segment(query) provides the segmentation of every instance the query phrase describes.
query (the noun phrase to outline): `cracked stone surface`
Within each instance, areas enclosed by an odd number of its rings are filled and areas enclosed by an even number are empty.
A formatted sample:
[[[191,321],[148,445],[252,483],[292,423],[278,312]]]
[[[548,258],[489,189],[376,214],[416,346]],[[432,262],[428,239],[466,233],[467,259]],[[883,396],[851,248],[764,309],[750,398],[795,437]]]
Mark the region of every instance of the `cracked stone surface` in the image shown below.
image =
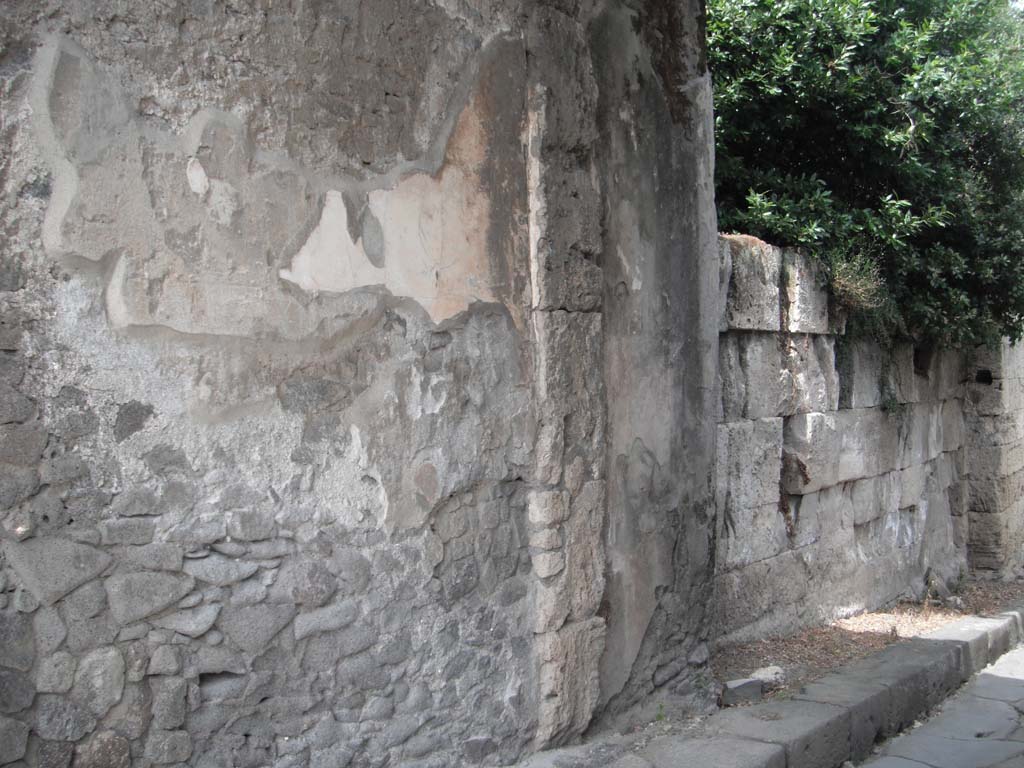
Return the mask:
[[[983,670],[957,694],[946,702],[923,724],[889,742],[879,750],[880,756],[863,763],[864,768],[1007,768],[1024,764],[1024,646],[1011,651]]]

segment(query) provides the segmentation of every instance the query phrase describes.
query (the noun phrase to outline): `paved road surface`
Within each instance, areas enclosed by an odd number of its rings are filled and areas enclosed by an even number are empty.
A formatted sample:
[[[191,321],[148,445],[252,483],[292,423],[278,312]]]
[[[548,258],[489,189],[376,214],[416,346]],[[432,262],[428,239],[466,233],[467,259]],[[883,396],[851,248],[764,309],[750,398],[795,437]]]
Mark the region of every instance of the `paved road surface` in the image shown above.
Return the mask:
[[[1008,653],[988,667],[945,703],[922,725],[894,739],[882,748],[880,755],[863,763],[863,768],[1024,768],[1024,646]]]

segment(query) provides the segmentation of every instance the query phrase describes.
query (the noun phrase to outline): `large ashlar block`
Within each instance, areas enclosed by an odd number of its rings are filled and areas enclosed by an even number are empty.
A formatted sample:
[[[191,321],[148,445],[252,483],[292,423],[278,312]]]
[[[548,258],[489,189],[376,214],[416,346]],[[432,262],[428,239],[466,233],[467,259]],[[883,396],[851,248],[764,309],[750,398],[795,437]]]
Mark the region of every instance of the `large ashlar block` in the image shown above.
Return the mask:
[[[775,557],[753,564],[749,567],[719,574],[715,580],[716,629],[719,639],[727,641],[739,641],[766,636],[774,631],[799,625],[798,611],[808,592],[808,572],[801,553],[788,551]]]
[[[793,530],[792,544],[794,548],[804,548],[823,542],[828,543],[840,541],[847,537],[852,528],[853,512],[852,488],[849,484],[840,484],[801,496],[787,496],[790,520]]]
[[[1024,469],[1007,476],[999,478],[983,477],[970,477],[968,485],[970,494],[969,505],[971,510],[981,513],[999,513],[1004,511],[1024,497]]]
[[[972,381],[967,384],[965,397],[971,412],[980,416],[998,416],[1006,413],[1024,409],[1024,380],[1016,377],[980,381]]]
[[[853,525],[860,525],[898,511],[901,505],[901,472],[891,472],[883,475],[852,482],[851,495],[853,519]]]
[[[968,369],[974,379],[984,379],[1021,378],[1024,374],[1024,343],[1012,344],[1004,338],[998,346],[989,346],[983,345],[973,348],[968,360]]]
[[[778,503],[749,508],[727,506],[719,515],[719,532],[716,553],[718,571],[725,571],[748,566],[753,563],[773,557],[789,548],[786,521]]]
[[[968,445],[977,447],[994,446],[1006,446],[1024,441],[1024,410],[1020,411],[1012,411],[1003,415],[995,416],[976,415],[971,420],[967,436]]]
[[[780,496],[780,481],[783,438],[783,418],[773,418],[722,424],[718,426],[718,461],[718,510],[754,508],[778,503]]]
[[[839,401],[839,379],[835,369],[834,338],[827,336],[804,335],[784,336],[776,334],[731,332],[720,336],[720,372],[723,420],[731,421],[835,410]]]
[[[917,380],[913,366],[913,347],[908,344],[899,344],[888,350],[884,350],[876,342],[868,340],[846,340],[837,356],[837,364],[841,386],[839,407],[845,409],[870,408],[880,406],[888,401],[899,403],[911,403],[918,401]]]
[[[781,331],[780,314],[780,292],[779,288],[782,259],[782,251],[753,237],[738,235],[728,235],[721,238],[728,246],[731,266],[728,276],[724,322],[726,328],[734,330],[748,330]]]
[[[948,442],[952,451],[959,447],[960,428],[955,409],[947,413],[943,404],[914,404],[899,413],[887,413],[879,408],[844,410],[833,413],[800,414],[787,419],[784,432],[784,459],[783,486],[788,493],[803,494],[843,482],[870,477],[929,462],[946,451]],[[947,442],[947,430],[951,436]]]
[[[786,338],[784,353],[785,371],[783,375],[783,394],[782,415],[791,415],[801,413],[835,411],[839,404],[840,382],[835,366],[835,342],[833,337],[812,335],[797,335]]]
[[[775,334],[731,332],[720,336],[720,372],[723,416],[725,421],[731,421],[779,416],[782,412],[785,398],[784,381],[787,375],[783,370],[779,336]]]
[[[802,495],[843,482],[881,474],[899,467],[901,443],[897,421],[878,409],[860,409],[825,413],[798,414],[787,419],[784,432],[784,453],[783,487],[789,493]]]
[[[964,396],[964,385],[967,373],[966,355],[958,350],[943,349],[923,350],[919,349],[915,353],[915,370],[920,401],[943,401]]]
[[[925,405],[918,405],[911,408],[899,418],[904,422],[903,439],[903,448],[899,468],[926,463],[943,451],[945,444],[943,433],[944,420],[941,406]]]
[[[982,482],[999,482],[1024,470],[1024,444],[1015,444],[1006,446],[977,447],[970,449],[968,454],[969,470],[972,485]]]
[[[824,272],[816,261],[808,255],[792,249],[785,249],[782,255],[783,297],[783,315],[787,330],[791,333],[828,334],[830,330],[829,313],[829,300]]]
[[[1021,557],[1020,550],[1024,534],[1022,530],[1024,515],[1024,499],[1019,499],[1002,513],[988,513],[972,511],[969,516],[969,555],[971,566],[977,569],[1001,571],[1020,562]]]

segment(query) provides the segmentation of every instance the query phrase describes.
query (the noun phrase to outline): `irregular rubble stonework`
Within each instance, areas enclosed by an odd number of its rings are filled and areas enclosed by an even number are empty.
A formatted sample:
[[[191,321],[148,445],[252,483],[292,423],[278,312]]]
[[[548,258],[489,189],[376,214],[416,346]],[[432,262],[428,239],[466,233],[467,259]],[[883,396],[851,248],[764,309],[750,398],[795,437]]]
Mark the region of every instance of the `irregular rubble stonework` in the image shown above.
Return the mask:
[[[314,3],[75,0],[54,4],[13,0],[0,7],[0,370],[0,765],[65,766],[415,766],[508,765],[532,750],[576,740],[595,718],[623,710],[658,685],[702,699],[713,554],[713,382],[717,356],[711,109],[699,3],[336,0]]]
[[[965,359],[959,352],[917,349],[905,344],[886,351],[871,341],[844,339],[841,322],[812,259],[795,251],[778,249],[749,237],[726,236],[720,239],[721,288],[720,401],[721,420],[718,433],[716,585],[715,606],[718,641],[745,640],[817,623],[886,604],[902,595],[923,596],[927,579],[954,582],[966,566],[968,547],[968,451],[964,417]]]

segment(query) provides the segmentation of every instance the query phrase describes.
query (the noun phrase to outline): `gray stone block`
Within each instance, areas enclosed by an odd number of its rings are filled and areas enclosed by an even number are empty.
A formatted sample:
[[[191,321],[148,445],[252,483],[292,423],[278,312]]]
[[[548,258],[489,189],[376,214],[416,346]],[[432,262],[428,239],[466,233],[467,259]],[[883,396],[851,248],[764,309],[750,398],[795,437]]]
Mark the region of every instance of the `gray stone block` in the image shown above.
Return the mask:
[[[959,644],[933,640],[915,639],[890,646],[877,654],[844,667],[843,672],[857,675],[868,681],[885,683],[891,691],[890,707],[882,733],[887,737],[899,732],[910,725],[923,713],[929,710],[945,698],[960,685],[963,679],[963,658]]]
[[[218,619],[218,626],[226,634],[230,641],[243,650],[253,654],[261,652],[279,632],[289,624],[296,613],[295,607],[290,605],[258,605],[254,606],[226,606]]]
[[[187,682],[182,678],[161,676],[151,678],[149,683],[152,694],[152,711],[153,725],[157,728],[168,730],[172,730],[183,725],[186,713],[186,704]]]
[[[801,413],[835,411],[839,406],[840,382],[835,366],[834,338],[822,336],[800,335],[788,337],[785,341],[783,387],[784,396],[781,415],[790,415]]]
[[[130,742],[122,736],[112,731],[102,731],[95,734],[83,745],[77,751],[75,762],[76,768],[130,768],[131,764]]]
[[[76,657],[65,651],[58,651],[42,659],[36,674],[36,688],[41,693],[63,693],[70,690],[74,680],[74,675],[77,665]]]
[[[882,682],[868,680],[861,676],[839,670],[802,687],[794,699],[844,707],[849,710],[851,735],[850,748],[851,758],[856,761],[862,760],[869,755],[884,728],[891,706],[891,694],[887,685]]]
[[[77,665],[71,695],[74,701],[84,708],[89,709],[96,717],[102,717],[121,699],[125,681],[125,664],[123,656],[116,647],[94,649],[84,656]]]
[[[0,713],[9,714],[20,712],[30,706],[35,695],[36,690],[31,677],[24,672],[0,668]]]
[[[32,620],[27,616],[11,610],[0,610],[0,666],[26,672],[31,670],[35,656],[35,647]]]
[[[22,582],[44,606],[49,606],[74,589],[102,573],[111,562],[111,557],[104,552],[87,545],[53,537],[46,537],[20,542],[9,540],[3,541],[3,550],[9,564],[15,571]]]
[[[30,467],[39,462],[48,439],[48,432],[40,422],[36,421],[24,424],[8,424],[0,425],[0,464],[6,464],[24,467]]]
[[[786,768],[786,751],[781,745],[739,738],[692,738],[666,737],[655,740],[641,752],[641,756],[656,768],[766,768]]]
[[[784,369],[781,347],[782,341],[776,334],[731,332],[720,336],[719,355],[719,375],[721,384],[723,417],[725,421],[781,416],[785,410],[787,393],[792,386],[790,373]]]
[[[792,700],[767,702],[750,707],[725,710],[714,715],[706,722],[708,734],[730,736],[781,745],[786,751],[787,768],[839,768],[850,756],[851,723],[849,711],[843,707],[817,702]]]
[[[204,634],[212,627],[220,612],[221,604],[213,603],[200,606],[192,609],[188,609],[150,620],[154,626],[170,630],[186,636],[196,638]]]
[[[220,586],[228,586],[243,580],[255,573],[259,568],[258,564],[229,558],[219,554],[212,554],[198,559],[188,559],[183,566],[185,572],[199,581]]]
[[[731,707],[744,704],[751,704],[761,701],[763,694],[763,683],[760,679],[750,678],[744,678],[725,682],[722,690],[721,701],[723,707]]]
[[[192,589],[194,582],[191,576],[158,572],[118,574],[105,579],[105,583],[111,612],[116,620],[123,625],[132,623],[164,609],[181,599]]]
[[[88,710],[64,696],[52,694],[39,695],[35,710],[35,721],[33,729],[42,739],[57,741],[77,741],[95,728],[96,720]]]
[[[29,728],[26,724],[11,718],[0,716],[0,764],[12,763],[24,756],[26,752]]]
[[[989,632],[992,624],[987,619],[975,617],[967,617],[958,621],[927,633],[923,636],[927,639],[957,644],[961,646],[963,676],[965,680],[983,669],[989,662]]]
[[[782,255],[780,250],[752,237],[736,235],[722,237],[729,244],[731,265],[725,315],[726,326],[733,330],[781,331],[779,285]]]
[[[755,563],[745,568],[721,574],[715,577],[715,601],[717,633],[720,639],[741,641],[763,637],[770,633],[792,625],[797,621],[796,608],[807,597],[809,586],[808,570],[799,552],[788,551],[776,557]]]
[[[729,505],[720,513],[720,527],[716,552],[717,567],[719,571],[727,571],[771,558],[785,551],[788,545],[786,521],[776,502],[752,508]]]
[[[164,731],[152,730],[146,740],[145,747],[145,757],[157,764],[178,763],[188,760],[192,752],[191,736],[186,731]]]
[[[913,347],[908,344],[898,344],[883,350],[875,341],[846,339],[843,344],[837,364],[841,385],[840,407],[846,409],[872,408],[880,406],[887,402],[901,404],[917,402],[919,397],[913,363]]]
[[[783,442],[783,420],[778,418],[722,424],[718,426],[718,493],[719,509],[753,508],[778,502]]]
[[[826,334],[830,332],[829,309],[829,296],[827,288],[827,279],[819,263],[809,255],[793,249],[785,249],[782,253],[783,316],[786,324],[786,329],[791,333]]]
[[[35,414],[35,406],[34,402],[6,382],[0,381],[0,424],[19,423],[27,421],[33,418]]]
[[[785,420],[783,449],[785,454],[783,485],[787,492],[800,495],[851,480],[874,476],[900,468],[902,442],[899,422],[877,409],[862,409],[823,413],[798,414]]]

